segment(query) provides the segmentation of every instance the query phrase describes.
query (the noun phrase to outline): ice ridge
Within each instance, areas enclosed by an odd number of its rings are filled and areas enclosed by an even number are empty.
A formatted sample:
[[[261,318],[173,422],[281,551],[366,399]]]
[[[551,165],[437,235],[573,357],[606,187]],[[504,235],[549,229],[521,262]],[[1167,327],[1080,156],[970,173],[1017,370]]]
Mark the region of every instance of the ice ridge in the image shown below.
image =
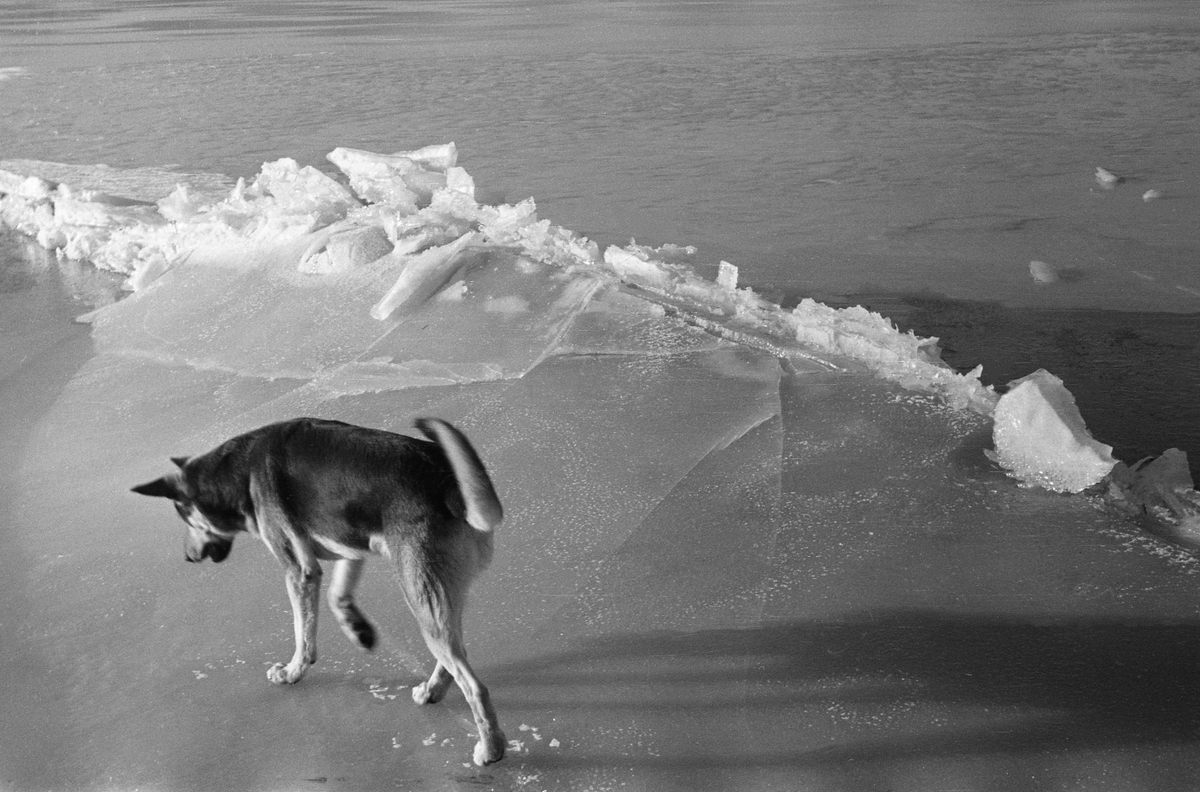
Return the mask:
[[[135,345],[143,353],[187,361],[205,358],[185,337],[171,337],[172,310],[190,311],[190,335],[227,352],[223,366],[257,375],[307,377],[349,387],[388,387],[409,374],[428,383],[521,375],[543,358],[601,285],[625,291],[717,336],[770,352],[782,361],[814,361],[829,368],[861,368],[906,388],[935,394],[956,408],[971,410],[995,420],[998,460],[1016,479],[1074,493],[1106,481],[1116,463],[1090,445],[1082,419],[1061,413],[1066,397],[1045,395],[1010,411],[995,390],[980,381],[981,368],[962,374],[942,362],[936,339],[899,331],[889,319],[860,307],[836,309],[806,298],[789,312],[738,283],[737,266],[723,261],[715,281],[699,276],[690,261],[695,249],[677,246],[612,245],[603,251],[586,238],[539,218],[533,198],[513,205],[480,205],[471,176],[458,165],[457,147],[449,143],[387,155],[338,147],[328,155],[340,178],[286,158],[266,163],[251,182],[240,179],[224,193],[212,190],[213,179],[185,177],[165,196],[146,181],[121,182],[96,168],[0,161],[0,221],[61,255],[123,274],[135,298],[98,311],[95,324],[110,343]],[[457,359],[453,339],[486,337],[497,343]],[[526,341],[516,358],[501,340],[513,332]],[[306,353],[300,363],[279,350],[279,337]],[[220,325],[204,315],[223,311],[235,317]],[[544,322],[529,319],[549,306],[554,316]],[[1126,503],[1147,503],[1130,490]],[[170,275],[170,289],[153,289]]]

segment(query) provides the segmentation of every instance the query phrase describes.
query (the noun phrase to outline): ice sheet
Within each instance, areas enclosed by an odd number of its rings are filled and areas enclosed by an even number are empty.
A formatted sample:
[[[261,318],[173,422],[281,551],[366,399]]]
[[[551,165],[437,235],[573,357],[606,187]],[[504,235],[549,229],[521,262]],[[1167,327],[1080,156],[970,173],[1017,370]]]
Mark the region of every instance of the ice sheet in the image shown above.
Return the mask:
[[[485,784],[499,789],[616,787],[731,789],[839,786],[849,766],[901,779],[931,768],[982,785],[1035,761],[1063,773],[1104,747],[1122,746],[1105,770],[1139,768],[1144,744],[1195,732],[1196,688],[1180,658],[1196,652],[1195,560],[1143,534],[1125,511],[1018,485],[983,454],[992,440],[988,392],[938,364],[932,342],[897,332],[879,315],[816,306],[782,313],[725,276],[709,284],[685,267],[687,251],[627,247],[612,266],[588,241],[537,218],[532,206],[484,207],[448,188],[406,216],[359,207],[323,229],[301,229],[274,242],[202,247],[126,299],[91,316],[97,352],[45,399],[37,423],[0,422],[7,437],[3,582],[20,594],[5,611],[0,666],[14,713],[0,729],[0,759],[19,786],[203,789],[426,788]],[[473,588],[465,632],[473,663],[489,686],[514,749],[504,762],[481,773],[469,767],[468,711],[457,693],[435,707],[413,708],[408,689],[433,666],[384,564],[370,563],[359,601],[380,627],[382,645],[370,656],[351,648],[322,610],[319,663],[301,685],[283,690],[266,683],[264,669],[290,652],[291,618],[278,564],[263,549],[241,539],[224,565],[183,565],[178,519],[127,487],[162,473],[168,456],[202,452],[233,433],[304,413],[405,432],[416,415],[440,414],[466,430],[491,470],[507,512],[492,569]],[[482,236],[449,280],[380,321],[370,314],[399,278],[404,238],[442,246],[468,233]],[[1190,492],[1170,457],[1113,486],[1142,494],[1126,507],[1137,514]]]

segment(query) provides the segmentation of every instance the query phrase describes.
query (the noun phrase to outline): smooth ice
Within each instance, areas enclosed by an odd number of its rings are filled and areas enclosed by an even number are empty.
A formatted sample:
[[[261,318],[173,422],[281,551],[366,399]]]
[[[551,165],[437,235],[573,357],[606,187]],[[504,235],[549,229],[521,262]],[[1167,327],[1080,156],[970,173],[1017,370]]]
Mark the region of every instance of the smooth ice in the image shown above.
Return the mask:
[[[0,675],[8,699],[0,739],[4,783],[18,788],[321,789],[1025,789],[1005,778],[1084,779],[1122,789],[1156,789],[1197,780],[1193,756],[1200,698],[1191,663],[1200,648],[1195,559],[1141,529],[1149,497],[1187,513],[1194,492],[1172,457],[1115,473],[1081,496],[1024,485],[991,460],[998,395],[939,362],[935,341],[900,333],[882,316],[806,302],[786,312],[738,285],[733,269],[709,283],[687,267],[688,249],[597,248],[524,206],[481,206],[458,175],[422,194],[405,180],[415,169],[362,155],[416,198],[350,172],[350,191],[298,208],[258,180],[189,204],[160,226],[82,225],[52,212],[60,186],[10,179],[0,210],[80,241],[129,232],[132,295],[89,316],[93,353],[74,343],[56,352],[72,373],[34,389],[13,378],[0,383],[36,422],[4,420],[6,516]],[[225,564],[184,565],[181,523],[161,504],[129,494],[128,486],[161,474],[169,456],[202,452],[233,433],[303,413],[407,432],[415,416],[436,413],[463,428],[489,465],[507,512],[492,570],[473,589],[466,644],[513,744],[504,763],[481,770],[470,765],[471,721],[461,697],[418,709],[407,692],[432,665],[383,561],[369,564],[360,604],[379,624],[383,645],[372,655],[354,650],[322,612],[317,666],[293,689],[269,685],[264,670],[290,653],[291,621],[280,568],[265,550],[243,537]],[[451,258],[431,253],[407,298],[375,313],[415,258],[469,236]],[[285,164],[283,184],[332,178]],[[160,197],[127,191],[140,212],[162,212]],[[421,172],[449,173],[455,162],[415,160]]]

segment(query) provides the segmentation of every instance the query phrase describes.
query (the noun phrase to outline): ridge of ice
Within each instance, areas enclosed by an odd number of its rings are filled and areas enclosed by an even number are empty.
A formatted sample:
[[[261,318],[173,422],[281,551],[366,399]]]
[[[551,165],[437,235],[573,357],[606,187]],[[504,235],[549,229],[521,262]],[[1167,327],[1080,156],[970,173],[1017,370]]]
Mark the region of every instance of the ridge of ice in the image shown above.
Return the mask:
[[[214,324],[206,337],[233,342],[232,368],[264,376],[300,376],[353,389],[517,376],[548,353],[549,346],[602,283],[620,289],[714,334],[777,355],[859,366],[904,388],[934,393],[956,408],[970,409],[996,420],[996,459],[1016,478],[1062,491],[1079,491],[1104,477],[1114,465],[1109,448],[1092,439],[1062,382],[1042,371],[1016,382],[1004,398],[980,381],[981,368],[960,375],[941,360],[936,338],[922,338],[861,307],[833,308],[805,298],[790,312],[738,284],[738,267],[722,260],[715,282],[701,277],[688,263],[694,247],[610,246],[602,253],[594,242],[539,217],[532,197],[514,205],[480,205],[471,175],[457,165],[458,149],[450,143],[388,155],[338,147],[327,158],[345,174],[348,187],[318,170],[286,158],[266,163],[249,185],[242,178],[224,195],[190,187],[185,177],[169,194],[150,201],[122,198],[21,172],[22,162],[0,162],[0,221],[64,256],[127,275],[126,288],[140,292],[177,266],[189,270],[183,284],[216,300],[221,288],[248,289],[237,310],[244,337]],[[489,317],[491,332],[510,332],[516,321],[528,345],[510,359],[489,360],[484,349],[443,362],[452,345],[388,349],[387,335],[440,291],[439,311],[451,311],[445,331],[460,332],[472,311]],[[204,350],[187,347],[182,337],[161,337],[125,318],[120,303],[98,311],[97,333],[137,335],[131,351],[194,362],[205,360]],[[316,344],[308,361],[253,347],[279,330],[294,341]],[[414,356],[392,363],[348,361],[351,337],[373,350]],[[516,287],[502,277],[477,296],[472,284],[503,259],[510,276],[533,278]],[[154,328],[168,328],[170,301],[154,307]],[[538,300],[551,300],[550,317],[540,324],[523,307],[547,310]],[[274,305],[271,300],[303,292],[315,293],[294,305]],[[407,328],[408,337],[430,325],[423,319]],[[271,321],[255,323],[254,310],[268,311]],[[391,323],[374,331],[361,321]],[[56,166],[68,182],[71,166]],[[482,267],[458,281],[472,263]],[[200,307],[189,315],[206,322]],[[229,271],[255,273],[249,279]]]

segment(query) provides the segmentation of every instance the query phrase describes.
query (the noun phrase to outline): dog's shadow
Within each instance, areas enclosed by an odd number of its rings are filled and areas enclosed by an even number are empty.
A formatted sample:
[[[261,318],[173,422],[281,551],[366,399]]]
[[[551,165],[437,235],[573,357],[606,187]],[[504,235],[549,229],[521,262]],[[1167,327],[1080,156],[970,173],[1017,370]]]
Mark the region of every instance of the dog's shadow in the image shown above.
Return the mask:
[[[1192,742],[1200,735],[1200,623],[1082,618],[1026,619],[1002,616],[956,615],[924,610],[900,610],[837,621],[795,622],[687,633],[661,632],[602,637],[569,652],[491,670],[489,677],[505,709],[552,713],[589,712],[602,722],[661,717],[685,738],[649,761],[662,768],[817,767],[833,763],[1105,749]],[[750,724],[744,734],[779,730],[778,723],[830,722],[828,712],[882,712],[902,701],[909,713],[905,728],[860,729],[823,746],[766,752],[694,752],[687,749],[686,730],[710,730],[712,724]],[[575,751],[543,756],[544,764],[565,766],[607,763],[611,758],[595,752]]]

